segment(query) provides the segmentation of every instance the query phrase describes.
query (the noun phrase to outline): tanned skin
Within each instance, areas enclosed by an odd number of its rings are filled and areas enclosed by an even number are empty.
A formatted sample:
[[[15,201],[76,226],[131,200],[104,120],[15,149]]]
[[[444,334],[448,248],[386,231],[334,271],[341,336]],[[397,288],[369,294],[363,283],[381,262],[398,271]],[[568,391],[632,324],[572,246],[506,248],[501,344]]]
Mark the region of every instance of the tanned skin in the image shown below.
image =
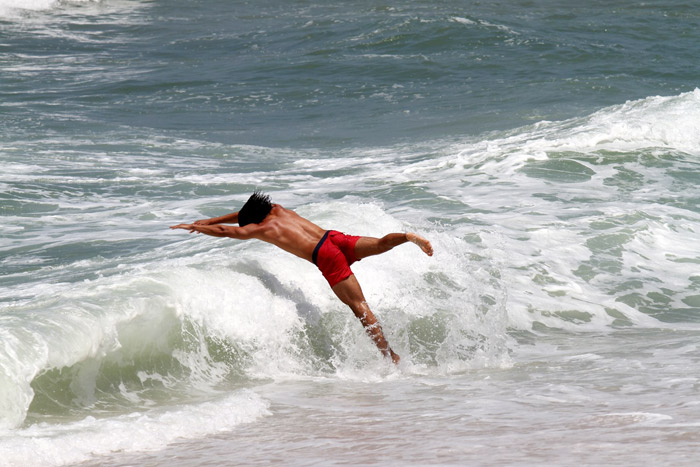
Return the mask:
[[[172,225],[170,229],[182,229],[217,237],[227,237],[240,240],[257,239],[274,245],[311,263],[314,249],[323,236],[326,230],[278,204],[273,204],[271,211],[260,224],[253,223],[242,227],[224,224],[238,224],[238,212],[210,219],[198,220],[191,224]],[[394,363],[398,364],[400,357],[390,347],[384,336],[380,325],[367,304],[359,283],[353,274],[331,288],[337,296],[344,304],[349,306],[377,347],[385,357],[390,357]],[[380,254],[406,242],[411,242],[419,246],[423,252],[429,256],[433,256],[433,250],[429,241],[414,233],[391,233],[381,238],[361,237],[355,245],[355,255],[358,260],[366,257]]]

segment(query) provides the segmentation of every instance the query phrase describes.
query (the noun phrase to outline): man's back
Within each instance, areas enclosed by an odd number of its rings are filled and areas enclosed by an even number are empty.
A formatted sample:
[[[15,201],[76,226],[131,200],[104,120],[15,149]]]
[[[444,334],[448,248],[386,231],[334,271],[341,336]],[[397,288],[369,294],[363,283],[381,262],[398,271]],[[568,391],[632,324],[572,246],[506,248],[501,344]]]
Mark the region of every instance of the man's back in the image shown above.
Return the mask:
[[[281,205],[275,204],[265,220],[259,224],[259,229],[254,233],[253,237],[275,245],[282,249],[308,261],[312,261],[312,256],[314,249],[325,233],[324,229],[297,214],[293,211],[282,207]]]

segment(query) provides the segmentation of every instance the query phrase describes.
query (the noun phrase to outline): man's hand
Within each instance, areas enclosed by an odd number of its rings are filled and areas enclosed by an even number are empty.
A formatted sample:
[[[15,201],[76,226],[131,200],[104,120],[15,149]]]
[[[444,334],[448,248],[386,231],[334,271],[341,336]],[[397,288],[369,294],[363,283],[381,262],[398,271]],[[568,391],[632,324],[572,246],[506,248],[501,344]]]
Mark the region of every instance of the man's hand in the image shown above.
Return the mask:
[[[197,231],[194,226],[194,224],[179,224],[177,225],[170,226],[171,229],[180,229],[189,230],[190,234]]]
[[[210,225],[212,224],[211,219],[200,219],[202,220],[197,220],[193,223],[196,225]]]

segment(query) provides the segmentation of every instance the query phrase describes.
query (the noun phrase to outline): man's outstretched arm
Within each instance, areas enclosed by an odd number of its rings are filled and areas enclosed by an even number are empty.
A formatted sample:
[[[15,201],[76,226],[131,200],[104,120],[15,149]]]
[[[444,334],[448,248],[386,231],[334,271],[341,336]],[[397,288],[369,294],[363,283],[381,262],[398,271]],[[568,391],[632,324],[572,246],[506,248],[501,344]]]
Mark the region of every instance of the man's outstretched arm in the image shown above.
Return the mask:
[[[213,218],[207,219],[203,219],[195,221],[194,224],[201,225],[227,224],[234,224],[238,223],[239,212],[230,213],[225,215]]]
[[[170,226],[171,229],[180,229],[187,230],[191,233],[197,232],[216,237],[226,237],[245,240],[246,239],[255,238],[255,235],[258,231],[260,227],[256,224],[250,224],[244,227],[229,226],[220,224],[208,225],[194,223],[192,224],[182,224]]]

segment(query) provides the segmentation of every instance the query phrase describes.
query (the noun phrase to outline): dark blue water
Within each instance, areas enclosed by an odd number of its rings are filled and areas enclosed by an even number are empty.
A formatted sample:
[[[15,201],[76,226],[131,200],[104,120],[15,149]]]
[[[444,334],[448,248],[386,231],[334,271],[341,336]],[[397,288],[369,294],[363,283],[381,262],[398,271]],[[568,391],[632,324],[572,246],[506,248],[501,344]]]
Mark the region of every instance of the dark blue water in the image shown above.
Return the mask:
[[[675,95],[697,86],[700,20],[694,3],[588,2],[580,5],[568,1],[416,2],[400,6],[381,6],[373,2],[284,2],[143,2],[74,5],[5,19],[0,50],[3,54],[2,95],[4,122],[11,130],[31,122],[39,133],[82,127],[96,133],[119,126],[196,135],[209,141],[272,146],[334,147],[346,145],[387,144],[398,141],[470,135],[515,127],[542,120],[557,120],[586,114],[603,107],[653,95]]]

